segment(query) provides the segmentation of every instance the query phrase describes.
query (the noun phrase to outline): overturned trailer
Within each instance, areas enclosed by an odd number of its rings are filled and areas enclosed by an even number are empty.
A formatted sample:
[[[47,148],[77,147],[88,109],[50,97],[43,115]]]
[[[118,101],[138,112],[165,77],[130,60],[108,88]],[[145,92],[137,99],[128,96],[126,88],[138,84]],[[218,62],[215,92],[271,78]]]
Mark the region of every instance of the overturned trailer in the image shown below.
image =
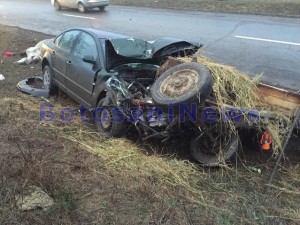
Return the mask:
[[[194,159],[205,165],[214,165],[228,161],[234,156],[238,149],[240,144],[238,132],[239,128],[256,129],[258,133],[274,132],[274,136],[277,153],[283,149],[284,143],[289,138],[288,131],[291,125],[289,121],[295,118],[297,109],[300,105],[300,95],[292,92],[261,83],[255,84],[255,98],[257,99],[256,108],[242,108],[227,104],[221,104],[215,99],[213,88],[213,79],[211,79],[210,72],[207,68],[197,62],[196,58],[192,59],[193,62],[186,63],[179,59],[170,57],[157,71],[155,81],[149,90],[138,94],[131,84],[129,86],[122,76],[110,78],[106,83],[111,106],[116,105],[122,107],[122,112],[128,120],[132,121],[143,138],[145,140],[152,138],[160,138],[164,140],[180,135],[185,135],[190,137],[190,151]],[[133,112],[130,107],[132,105],[138,107],[139,113],[137,117],[133,120]],[[276,124],[281,130],[274,131],[267,125]],[[122,105],[128,100],[129,105]],[[118,128],[123,129],[119,126],[115,126],[118,133]],[[287,121],[276,121],[283,118]],[[150,120],[149,117],[149,107],[151,112]],[[190,120],[184,120],[187,116]]]

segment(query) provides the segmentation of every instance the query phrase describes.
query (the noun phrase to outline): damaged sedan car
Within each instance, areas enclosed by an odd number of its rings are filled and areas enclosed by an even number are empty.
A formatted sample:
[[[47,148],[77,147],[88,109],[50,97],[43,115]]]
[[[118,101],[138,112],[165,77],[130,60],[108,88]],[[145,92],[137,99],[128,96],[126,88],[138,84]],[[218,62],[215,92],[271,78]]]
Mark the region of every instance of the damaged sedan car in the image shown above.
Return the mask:
[[[200,44],[172,38],[165,38],[154,41],[147,41],[113,33],[92,29],[70,29],[59,35],[53,40],[46,40],[41,47],[41,54],[44,86],[48,88],[49,94],[53,94],[59,88],[77,102],[83,104],[93,112],[96,127],[103,135],[118,137],[126,132],[126,123],[131,122],[143,139],[158,138],[166,140],[177,135],[187,135],[191,140],[191,152],[195,159],[204,164],[213,164],[230,159],[237,150],[239,140],[237,134],[227,135],[220,135],[218,123],[204,127],[203,122],[190,111],[197,111],[212,92],[212,77],[209,70],[205,66],[194,62],[178,64],[167,59],[171,57],[181,57],[194,55],[202,45]],[[225,149],[225,153],[220,158],[220,149]],[[184,116],[189,116],[192,120],[183,120]],[[203,129],[207,131],[214,127],[213,132],[203,132]],[[115,121],[116,117],[125,119]]]

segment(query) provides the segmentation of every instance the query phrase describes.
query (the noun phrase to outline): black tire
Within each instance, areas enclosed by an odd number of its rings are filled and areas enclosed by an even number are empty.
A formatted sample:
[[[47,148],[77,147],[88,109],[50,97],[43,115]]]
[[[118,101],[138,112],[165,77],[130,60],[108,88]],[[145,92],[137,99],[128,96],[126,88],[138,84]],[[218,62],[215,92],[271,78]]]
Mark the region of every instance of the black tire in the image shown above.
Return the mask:
[[[53,74],[51,69],[49,65],[45,65],[43,68],[43,76],[44,88],[47,89],[48,89],[48,96],[52,95],[57,93],[58,89],[54,82],[53,78]],[[47,79],[47,83],[46,81]]]
[[[112,112],[110,108],[105,106],[106,99],[104,98],[99,101],[99,102],[96,110],[102,108],[102,109],[106,109],[106,112],[103,110],[100,115],[100,117],[98,116],[96,117],[95,115],[96,111],[94,111],[94,116],[95,124],[97,131],[101,133],[103,136],[108,137],[120,137],[124,134],[125,128],[125,121],[117,122],[113,122],[112,119]],[[110,120],[111,121],[104,120],[106,121],[97,121],[96,118],[102,118],[102,114],[105,113],[110,113],[103,116],[106,116],[105,119],[109,118]]]
[[[105,6],[100,6],[102,7],[98,7],[100,11],[104,11],[105,10]]]
[[[201,103],[211,94],[212,90],[212,77],[208,68],[198,63],[192,62],[190,63],[185,63],[177,65],[166,71],[155,81],[151,89],[152,98],[156,104],[161,106],[173,104],[171,105],[175,106],[181,103],[192,103],[196,102]]]
[[[190,145],[190,152],[192,157],[198,162],[205,166],[217,166],[221,164],[227,163],[232,161],[237,152],[239,148],[240,143],[239,134],[228,134],[218,139],[215,135],[216,139],[212,142],[209,137],[204,133],[200,138],[195,138],[191,140]]]
[[[60,11],[61,9],[61,7],[57,1],[54,1],[54,7],[56,11]]]
[[[78,11],[82,13],[85,13],[86,12],[86,8],[85,7],[82,3],[78,3]]]

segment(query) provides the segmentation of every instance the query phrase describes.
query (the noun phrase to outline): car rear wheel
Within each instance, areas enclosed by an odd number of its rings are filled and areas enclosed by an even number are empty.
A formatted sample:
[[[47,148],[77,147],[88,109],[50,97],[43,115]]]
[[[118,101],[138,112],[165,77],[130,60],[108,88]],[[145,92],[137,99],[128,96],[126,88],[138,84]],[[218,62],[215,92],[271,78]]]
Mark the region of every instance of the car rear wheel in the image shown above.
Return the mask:
[[[82,3],[78,3],[78,11],[82,13],[85,13],[86,12],[86,8],[85,7]]]
[[[105,6],[103,6],[99,7],[100,12],[101,11],[104,11],[105,10]]]
[[[54,7],[56,11],[60,11],[61,9],[61,7],[57,1],[54,1]]]

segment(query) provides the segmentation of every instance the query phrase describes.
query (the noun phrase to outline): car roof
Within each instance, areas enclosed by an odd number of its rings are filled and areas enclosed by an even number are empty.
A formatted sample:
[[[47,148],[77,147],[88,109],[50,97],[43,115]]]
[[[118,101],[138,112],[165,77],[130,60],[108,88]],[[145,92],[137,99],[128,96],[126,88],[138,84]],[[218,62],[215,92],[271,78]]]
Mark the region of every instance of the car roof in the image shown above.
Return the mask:
[[[81,28],[80,30],[86,31],[86,32],[90,33],[95,36],[102,39],[110,39],[127,38],[131,38],[128,36],[124,35],[111,32],[101,30],[90,28]]]

